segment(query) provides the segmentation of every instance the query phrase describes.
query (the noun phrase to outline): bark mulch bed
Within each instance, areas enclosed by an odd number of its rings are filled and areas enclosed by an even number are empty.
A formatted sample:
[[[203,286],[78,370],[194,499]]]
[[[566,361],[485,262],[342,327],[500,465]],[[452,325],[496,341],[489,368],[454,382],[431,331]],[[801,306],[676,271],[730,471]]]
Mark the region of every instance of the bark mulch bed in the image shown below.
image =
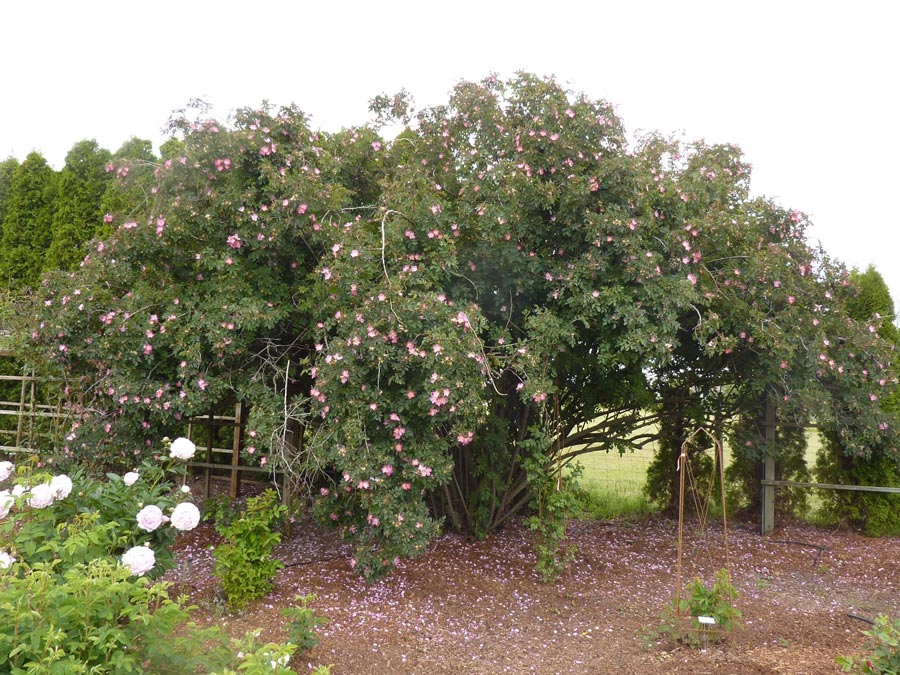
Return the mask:
[[[859,653],[868,625],[856,617],[872,619],[879,613],[900,616],[900,539],[872,539],[852,532],[824,530],[800,523],[788,524],[764,538],[751,523],[728,524],[731,578],[740,595],[735,604],[743,614],[743,626],[721,643],[693,649],[664,639],[648,638],[676,591],[677,521],[658,517],[608,522],[574,521],[569,526],[570,542],[576,549],[574,563],[558,582],[546,585],[533,570],[535,557],[527,530],[516,524],[482,542],[450,533],[441,537],[418,559],[406,562],[389,578],[367,586],[349,566],[350,548],[332,533],[305,521],[297,524],[275,552],[287,567],[277,574],[274,593],[237,614],[227,611],[216,592],[212,550],[220,538],[208,523],[180,537],[177,547],[178,567],[166,576],[200,608],[194,613],[200,623],[220,623],[236,634],[259,627],[265,640],[286,640],[280,609],[298,595],[315,594],[314,609],[329,622],[318,631],[319,644],[291,664],[301,673],[311,664],[333,664],[335,675],[580,674],[660,673],[803,674],[840,672],[833,659],[838,655]],[[686,528],[682,575],[686,584],[699,575],[707,582],[725,563],[721,523],[705,532],[689,524]]]

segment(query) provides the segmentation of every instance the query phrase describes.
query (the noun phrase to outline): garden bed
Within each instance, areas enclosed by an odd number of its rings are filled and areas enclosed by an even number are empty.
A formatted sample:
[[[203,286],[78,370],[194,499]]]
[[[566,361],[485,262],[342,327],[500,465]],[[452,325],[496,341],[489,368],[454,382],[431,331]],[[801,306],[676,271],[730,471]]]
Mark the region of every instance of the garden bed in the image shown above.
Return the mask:
[[[286,639],[280,609],[299,595],[316,594],[312,607],[329,622],[319,630],[319,645],[292,663],[299,673],[309,664],[334,664],[335,674],[375,674],[600,673],[839,673],[834,657],[859,652],[867,624],[855,617],[874,619],[878,613],[900,614],[900,539],[870,539],[852,532],[823,530],[802,523],[785,525],[769,538],[758,535],[755,523],[729,525],[730,568],[744,624],[723,643],[695,649],[651,635],[676,591],[677,522],[659,518],[611,522],[583,521],[570,523],[570,544],[577,548],[574,562],[557,584],[544,584],[533,570],[535,559],[526,529],[515,525],[483,541],[446,533],[416,560],[403,562],[399,570],[387,579],[367,586],[349,566],[350,548],[331,533],[303,520],[275,551],[287,567],[277,574],[274,593],[237,614],[224,607],[216,590],[211,549],[220,540],[210,524],[180,536],[177,546],[178,567],[166,576],[199,607],[195,614],[202,623],[225,624],[236,636],[253,627],[261,627],[263,639]],[[721,524],[704,537],[698,528],[686,526],[682,576],[685,585],[698,575],[706,581],[725,564]]]

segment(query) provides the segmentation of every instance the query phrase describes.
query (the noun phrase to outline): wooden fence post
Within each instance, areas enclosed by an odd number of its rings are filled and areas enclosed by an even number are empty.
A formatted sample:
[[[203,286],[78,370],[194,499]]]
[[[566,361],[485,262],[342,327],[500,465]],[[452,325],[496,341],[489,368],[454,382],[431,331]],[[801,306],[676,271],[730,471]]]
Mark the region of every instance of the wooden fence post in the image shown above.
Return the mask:
[[[230,494],[233,500],[238,498],[240,490],[240,453],[242,442],[242,438],[244,419],[244,403],[239,401],[235,404],[234,415],[234,421],[231,469]]]
[[[24,433],[25,414],[27,391],[27,386],[28,370],[27,366],[23,366],[20,393],[20,397],[17,424],[17,428],[14,446],[21,449]]]
[[[204,473],[204,494],[205,498],[211,497],[212,474],[211,467],[213,463],[213,432],[214,412],[211,410],[208,415],[207,438]]]
[[[764,535],[773,533],[775,518],[775,486],[771,484],[775,477],[775,459],[774,455],[776,438],[776,409],[772,398],[768,395],[765,400],[765,451],[762,470],[763,476],[761,503],[761,533]]]

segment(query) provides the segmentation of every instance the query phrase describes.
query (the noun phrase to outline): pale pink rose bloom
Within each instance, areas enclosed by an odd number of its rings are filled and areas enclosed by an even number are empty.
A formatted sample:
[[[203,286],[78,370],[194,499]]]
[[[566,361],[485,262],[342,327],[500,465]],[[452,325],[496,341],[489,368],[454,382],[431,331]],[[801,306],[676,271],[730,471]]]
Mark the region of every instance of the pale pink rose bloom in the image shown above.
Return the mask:
[[[155,564],[155,553],[151,548],[143,546],[134,546],[122,555],[122,564],[129,569],[132,574],[138,576],[142,576],[147,572],[151,570]]]
[[[181,437],[173,441],[170,448],[170,456],[177,459],[188,460],[194,456],[196,449],[195,444],[187,438]]]
[[[32,487],[28,501],[29,506],[36,509],[41,509],[50,506],[54,500],[54,492],[49,483],[45,483]]]
[[[172,526],[179,530],[183,531],[192,530],[198,525],[200,518],[200,512],[196,505],[190,502],[183,502],[175,507],[171,516],[171,522]]]
[[[11,462],[7,461],[2,461],[0,464],[0,482],[7,480],[13,473],[14,466]]]
[[[8,552],[4,551],[0,551],[0,570],[7,569],[14,563],[16,559],[9,554]]]
[[[137,523],[139,528],[148,532],[154,531],[163,523],[165,518],[161,509],[155,505],[148,505],[141,509],[136,516]]]
[[[72,480],[66,474],[61,474],[52,478],[50,482],[50,486],[53,491],[53,495],[55,499],[64,499],[71,493],[73,486]]]
[[[136,472],[127,472],[123,477],[123,481],[126,486],[131,486],[138,481],[140,475]]]

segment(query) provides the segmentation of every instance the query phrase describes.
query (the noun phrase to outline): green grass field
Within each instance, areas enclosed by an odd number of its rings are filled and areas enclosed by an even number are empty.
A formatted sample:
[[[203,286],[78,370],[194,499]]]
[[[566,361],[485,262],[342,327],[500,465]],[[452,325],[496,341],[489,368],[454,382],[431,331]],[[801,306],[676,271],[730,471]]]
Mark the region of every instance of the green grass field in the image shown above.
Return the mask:
[[[581,455],[578,460],[583,469],[580,484],[590,498],[589,513],[599,518],[646,514],[653,512],[654,508],[643,494],[647,470],[654,457],[655,445],[642,450],[625,454],[598,452]],[[808,432],[808,444],[806,454],[807,467],[813,468],[820,443],[818,432],[811,428]],[[821,490],[809,489],[810,505],[810,518],[814,520],[822,499]],[[727,446],[725,452],[726,467],[731,458]]]
[[[648,448],[641,451],[623,455],[613,452],[595,452],[579,456],[579,463],[583,466],[582,483],[584,487],[620,496],[633,496],[641,493],[646,481],[646,472],[654,456],[654,449]]]
[[[643,494],[647,469],[654,457],[654,449],[649,447],[639,451],[624,454],[600,452],[589,453],[580,456],[578,460],[583,469],[580,484],[588,498],[585,505],[587,515],[601,519],[641,515],[654,512],[654,507]]]

